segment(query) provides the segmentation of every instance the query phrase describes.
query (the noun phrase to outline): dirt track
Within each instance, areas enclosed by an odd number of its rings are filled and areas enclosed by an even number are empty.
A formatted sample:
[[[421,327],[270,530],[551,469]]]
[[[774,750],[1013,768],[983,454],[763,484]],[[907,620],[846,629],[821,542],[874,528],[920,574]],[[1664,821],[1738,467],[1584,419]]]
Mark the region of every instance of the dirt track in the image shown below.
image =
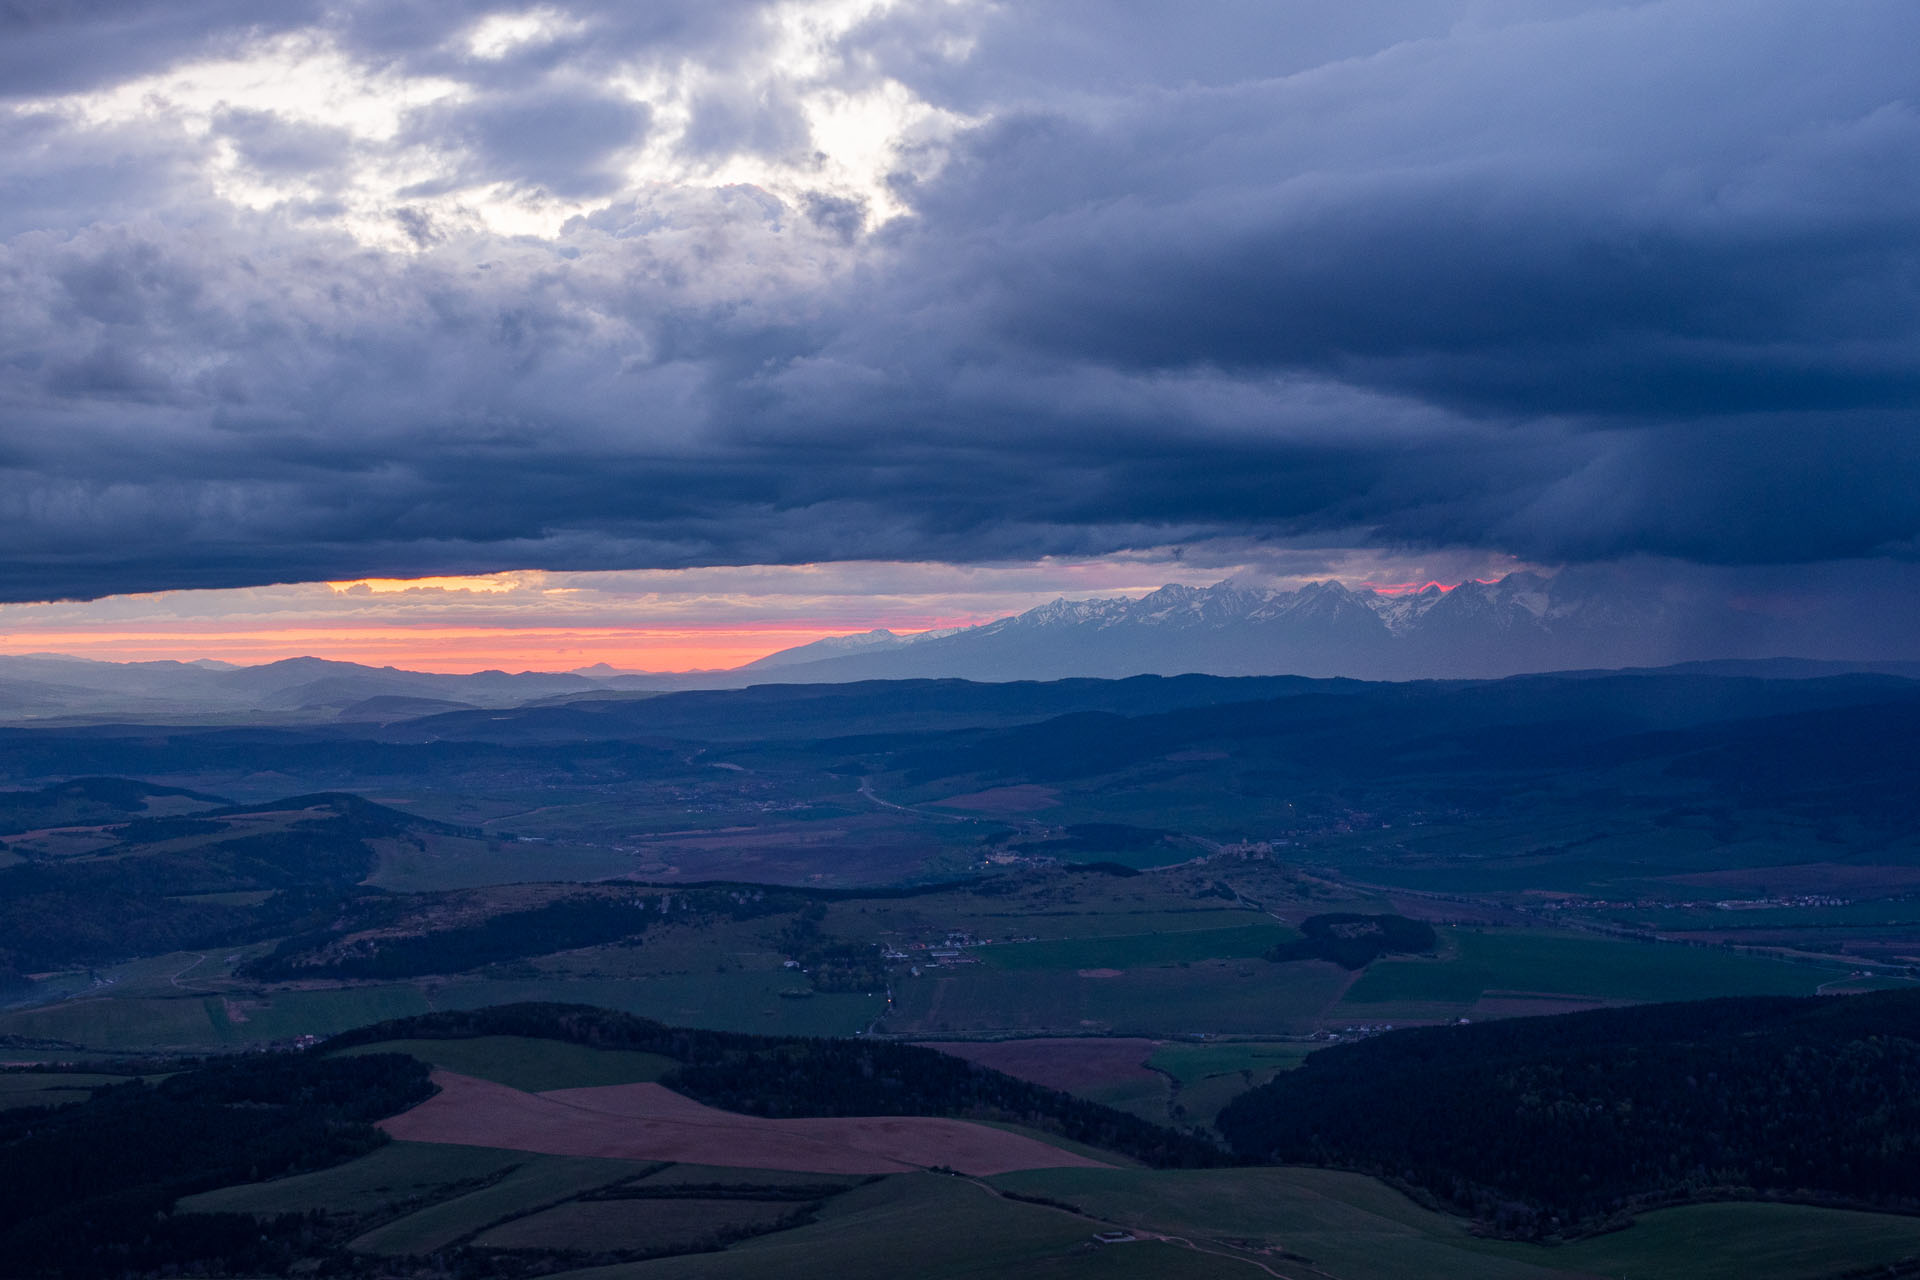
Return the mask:
[[[771,1120],[712,1109],[654,1084],[634,1084],[530,1094],[488,1081],[437,1070],[432,1075],[442,1092],[416,1107],[379,1124],[395,1139],[503,1148],[549,1154],[674,1161],[718,1166],[845,1174],[905,1172],[940,1165],[978,1176],[1045,1167],[1103,1167],[1100,1163],[1023,1136],[968,1122],[922,1117],[880,1117]]]

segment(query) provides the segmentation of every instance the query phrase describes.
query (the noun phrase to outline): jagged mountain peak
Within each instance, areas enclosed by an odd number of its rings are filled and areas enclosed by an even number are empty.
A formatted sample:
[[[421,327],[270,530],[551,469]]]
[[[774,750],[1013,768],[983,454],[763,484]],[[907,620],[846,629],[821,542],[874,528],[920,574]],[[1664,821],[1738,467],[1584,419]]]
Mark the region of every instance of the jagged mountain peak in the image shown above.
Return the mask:
[[[1344,675],[1366,678],[1470,677],[1575,667],[1657,665],[1681,657],[1659,598],[1638,593],[1615,576],[1543,575],[1522,570],[1501,578],[1392,588],[1354,587],[1333,578],[1277,587],[1231,579],[1200,587],[1173,582],[1137,597],[1059,598],[1020,614],[939,637],[914,637],[910,652],[904,643],[808,665],[804,678],[827,679],[953,675],[992,680],[1179,673]]]

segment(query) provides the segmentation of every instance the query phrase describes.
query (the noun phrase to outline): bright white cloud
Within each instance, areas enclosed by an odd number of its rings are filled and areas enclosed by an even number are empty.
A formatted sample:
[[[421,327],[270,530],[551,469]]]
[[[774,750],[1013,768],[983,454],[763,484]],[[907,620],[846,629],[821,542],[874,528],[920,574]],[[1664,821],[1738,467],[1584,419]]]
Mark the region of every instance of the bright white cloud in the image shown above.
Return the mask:
[[[568,222],[626,200],[650,201],[675,188],[758,187],[797,211],[819,193],[857,202],[878,222],[906,213],[888,178],[903,167],[926,177],[937,169],[938,144],[978,120],[931,105],[895,78],[867,70],[850,73],[845,41],[857,27],[882,17],[902,0],[787,0],[741,22],[759,38],[713,51],[664,48],[594,49],[590,63],[560,59],[531,80],[541,94],[589,91],[626,101],[648,122],[643,136],[612,158],[619,185],[580,197],[535,181],[496,177],[470,163],[471,137],[420,125],[423,119],[455,120],[464,105],[482,111],[499,86],[459,75],[459,68],[411,69],[401,61],[359,55],[335,33],[320,27],[262,38],[218,56],[195,59],[97,90],[21,100],[6,109],[17,119],[47,113],[85,129],[171,130],[203,147],[202,177],[215,197],[251,211],[300,206],[302,219],[339,227],[367,246],[390,251],[415,251],[422,241],[407,231],[423,218],[444,232],[553,239]],[[457,39],[471,59],[492,64],[592,33],[591,23],[555,5],[484,15]],[[340,133],[344,145],[332,165],[265,167],[222,130],[236,113],[286,128],[322,128]],[[757,146],[750,127],[737,138],[700,128],[702,115],[726,111],[725,99],[747,112],[774,116],[803,144],[783,151]],[[545,143],[566,151],[564,116],[529,125],[561,130]]]

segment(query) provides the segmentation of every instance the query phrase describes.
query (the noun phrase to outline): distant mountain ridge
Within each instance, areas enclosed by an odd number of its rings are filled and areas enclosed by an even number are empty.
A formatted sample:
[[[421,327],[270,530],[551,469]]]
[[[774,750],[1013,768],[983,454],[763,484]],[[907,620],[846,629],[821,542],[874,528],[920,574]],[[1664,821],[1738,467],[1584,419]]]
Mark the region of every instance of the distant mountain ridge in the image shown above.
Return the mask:
[[[1062,599],[978,626],[905,635],[883,629],[827,638],[778,652],[726,672],[626,673],[604,664],[561,672],[427,673],[304,657],[245,667],[206,661],[101,662],[58,655],[0,656],[0,723],[63,718],[148,720],[230,716],[390,723],[439,712],[567,703],[687,690],[906,679],[1002,682],[1173,675],[1348,677],[1361,680],[1482,679],[1529,673],[1715,664],[1720,673],[1788,677],[1864,672],[1920,677],[1920,661],[1827,661],[1820,619],[1805,620],[1798,631],[1720,600],[1689,598],[1639,586],[1630,576],[1567,569],[1552,577],[1522,571],[1497,580],[1403,589],[1351,588],[1330,580],[1283,590],[1227,581],[1204,587],[1169,584],[1139,598]]]
[[[994,680],[1172,674],[1348,676],[1361,679],[1488,678],[1534,671],[1664,665],[1689,660],[1774,656],[1749,620],[1722,604],[1673,601],[1620,586],[1619,581],[1568,571],[1552,578],[1521,571],[1492,582],[1474,581],[1401,591],[1350,588],[1332,579],[1289,589],[1249,587],[1230,580],[1201,588],[1170,583],[1142,597],[1054,601],[1021,614],[938,636],[896,636],[883,631],[852,638],[851,652],[832,652],[821,642],[770,656],[754,665],[796,680],[949,677]]]
[[[135,717],[281,712],[313,717],[349,712],[349,718],[382,718],[405,701],[474,706],[515,706],[539,697],[613,690],[638,691],[662,687],[664,683],[637,676],[597,680],[571,673],[488,671],[461,675],[419,672],[304,657],[245,667],[169,661],[113,663],[51,655],[0,657],[0,720],[21,721],[54,717],[111,715]]]

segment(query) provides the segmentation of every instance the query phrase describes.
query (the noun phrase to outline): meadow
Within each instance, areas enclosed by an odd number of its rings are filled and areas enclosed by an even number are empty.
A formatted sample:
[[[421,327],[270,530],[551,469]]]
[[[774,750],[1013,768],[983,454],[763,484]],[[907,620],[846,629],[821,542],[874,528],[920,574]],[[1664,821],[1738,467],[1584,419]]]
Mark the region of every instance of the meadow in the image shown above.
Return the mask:
[[[1102,968],[1123,969],[1217,959],[1244,959],[1257,957],[1277,943],[1298,937],[1297,931],[1269,922],[1219,928],[1192,928],[1182,931],[1153,930],[1130,934],[1096,936],[1055,941],[1006,944],[982,949],[978,955],[991,968],[1014,971]]]
[[[1425,1019],[1481,1014],[1504,995],[1524,999],[1531,996],[1575,997],[1596,1003],[1674,1001],[1733,995],[1810,995],[1838,975],[1834,969],[1713,948],[1543,930],[1445,928],[1440,958],[1385,958],[1372,964],[1347,992],[1336,1015],[1372,1021],[1384,1018]]]
[[[387,1040],[340,1050],[343,1054],[405,1053],[440,1069],[499,1083],[521,1091],[531,1092],[655,1081],[675,1063],[663,1055],[639,1051],[598,1049],[556,1040],[511,1036],[480,1036],[460,1039],[423,1040],[415,1039]]]
[[[1347,1280],[1380,1280],[1417,1275],[1443,1280],[1522,1280],[1574,1274],[1653,1280],[1801,1280],[1884,1267],[1920,1256],[1920,1218],[1780,1204],[1726,1204],[1689,1206],[1646,1213],[1626,1229],[1566,1244],[1540,1245],[1493,1241],[1469,1233],[1461,1220],[1424,1209],[1396,1191],[1358,1175],[1307,1169],[1240,1169],[1211,1171],[1047,1170],[1004,1175],[991,1181],[1002,1189],[1054,1199],[1128,1228],[1258,1246],[1284,1254],[1261,1253],[1282,1273],[1299,1274],[1288,1267]],[[1221,1274],[1249,1274],[1245,1265]]]
[[[31,1071],[0,1071],[0,1110],[26,1107],[53,1106],[86,1100],[95,1087],[124,1083],[134,1077],[75,1072]]]
[[[984,965],[934,970],[894,983],[895,1008],[883,1026],[891,1034],[921,1037],[945,1035],[1086,1034],[1141,1036],[1306,1034],[1316,1028],[1352,977],[1332,964],[1311,962],[1280,966],[1259,960],[1212,960],[1128,969],[1003,970]]]
[[[354,1237],[349,1246],[353,1251],[386,1255],[426,1255],[468,1241],[487,1229],[573,1199],[583,1193],[627,1182],[649,1171],[648,1163],[579,1157],[526,1155],[511,1169],[482,1187],[454,1195]],[[551,1247],[564,1247],[564,1241],[557,1240]]]

